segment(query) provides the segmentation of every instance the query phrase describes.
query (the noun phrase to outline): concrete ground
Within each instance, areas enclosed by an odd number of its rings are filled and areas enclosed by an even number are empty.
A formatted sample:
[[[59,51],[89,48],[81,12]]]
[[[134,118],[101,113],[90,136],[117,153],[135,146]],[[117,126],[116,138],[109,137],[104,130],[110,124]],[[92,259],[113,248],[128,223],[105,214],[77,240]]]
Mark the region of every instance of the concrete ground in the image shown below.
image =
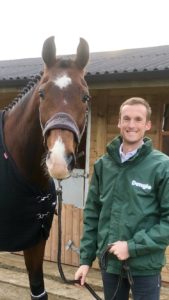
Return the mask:
[[[0,252],[0,300],[30,300],[30,294],[27,274],[25,268],[23,257],[19,255],[4,252]],[[48,291],[49,295],[49,300],[94,300],[93,296],[84,288],[77,287],[73,285],[64,284],[61,280],[57,267],[57,263],[46,262],[45,260],[44,265],[44,269],[46,290]],[[102,282],[100,276],[100,271],[92,269],[89,274],[88,278],[88,282],[95,290],[102,300],[103,299],[102,286]],[[65,276],[69,279],[74,279],[74,274],[77,268],[63,265]],[[160,300],[169,300],[169,287],[162,287]]]
[[[25,268],[23,257],[19,255],[4,252],[0,252],[0,300],[16,300],[14,299],[30,300],[30,294],[27,274]],[[44,265],[45,283],[46,289],[49,295],[49,300],[90,300],[94,299],[89,292],[85,288],[77,287],[73,285],[64,284],[60,277],[57,267],[57,263],[46,262],[45,260]],[[96,270],[96,274],[92,269],[89,276],[90,285],[94,287],[99,296],[103,299],[103,296],[101,284],[100,274]],[[74,279],[74,275],[76,268],[68,266],[63,266],[64,271],[65,275],[68,279]]]

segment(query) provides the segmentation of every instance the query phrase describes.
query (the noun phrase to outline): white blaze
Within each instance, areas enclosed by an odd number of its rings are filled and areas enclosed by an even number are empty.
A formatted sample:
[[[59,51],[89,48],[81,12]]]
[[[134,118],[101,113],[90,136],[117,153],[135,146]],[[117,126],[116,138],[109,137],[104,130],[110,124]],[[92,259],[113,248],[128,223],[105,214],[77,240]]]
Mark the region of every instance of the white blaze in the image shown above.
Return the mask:
[[[70,77],[69,77],[65,74],[60,77],[57,77],[54,82],[55,84],[56,85],[61,89],[65,88],[72,83],[72,81]]]
[[[69,176],[69,172],[65,156],[66,158],[65,146],[60,136],[55,142],[55,143],[52,149],[50,149],[50,156],[46,158],[46,163],[50,176],[57,179],[61,179],[65,178]],[[61,89],[65,88],[72,83],[72,81],[70,77],[69,77],[65,74],[61,75],[63,76],[58,77],[54,80],[54,84],[60,88]],[[64,105],[67,105],[67,102],[65,98],[64,101]]]
[[[62,179],[67,177],[68,175],[69,177],[69,172],[67,167],[67,163],[65,157],[65,146],[61,138],[61,137],[56,140],[54,145],[52,149],[50,149],[51,155],[50,153],[50,157],[46,159],[46,163],[50,176],[57,179]]]
[[[69,103],[64,99],[63,102],[65,106]]]

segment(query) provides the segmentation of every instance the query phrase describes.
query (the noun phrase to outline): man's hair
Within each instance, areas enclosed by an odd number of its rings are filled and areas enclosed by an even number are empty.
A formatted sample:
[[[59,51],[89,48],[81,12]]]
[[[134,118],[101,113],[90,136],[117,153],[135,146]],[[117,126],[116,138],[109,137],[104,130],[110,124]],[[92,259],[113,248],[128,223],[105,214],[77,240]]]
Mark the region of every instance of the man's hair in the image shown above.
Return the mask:
[[[148,122],[151,118],[151,115],[152,111],[150,106],[148,102],[144,99],[139,97],[134,97],[130,98],[126,100],[121,104],[119,114],[121,117],[121,112],[123,107],[126,105],[135,105],[139,104],[144,105],[147,111],[147,120]]]

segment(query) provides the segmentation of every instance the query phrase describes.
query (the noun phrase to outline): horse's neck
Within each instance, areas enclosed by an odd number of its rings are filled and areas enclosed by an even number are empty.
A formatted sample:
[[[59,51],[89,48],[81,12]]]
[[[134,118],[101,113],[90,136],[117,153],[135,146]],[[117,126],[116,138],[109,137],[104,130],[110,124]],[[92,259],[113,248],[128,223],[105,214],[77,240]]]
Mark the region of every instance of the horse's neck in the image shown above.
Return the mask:
[[[35,96],[35,99],[28,99],[28,94],[24,100],[16,105],[13,109],[6,113],[5,119],[4,130],[4,136],[6,145],[9,152],[16,164],[21,173],[30,181],[37,184],[41,187],[46,187],[47,181],[42,165],[42,157],[44,153],[43,139],[39,119],[39,106]]]

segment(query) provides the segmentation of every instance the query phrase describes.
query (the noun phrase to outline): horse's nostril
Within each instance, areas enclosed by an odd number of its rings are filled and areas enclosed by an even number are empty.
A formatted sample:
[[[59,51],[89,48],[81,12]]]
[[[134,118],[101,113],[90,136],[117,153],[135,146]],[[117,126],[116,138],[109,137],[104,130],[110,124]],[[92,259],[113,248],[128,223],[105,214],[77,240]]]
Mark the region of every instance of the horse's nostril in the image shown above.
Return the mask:
[[[75,165],[75,155],[72,153],[68,155],[67,158],[68,169],[70,170],[74,170],[73,169]]]
[[[50,159],[51,153],[51,151],[48,151],[46,158],[46,159]]]

